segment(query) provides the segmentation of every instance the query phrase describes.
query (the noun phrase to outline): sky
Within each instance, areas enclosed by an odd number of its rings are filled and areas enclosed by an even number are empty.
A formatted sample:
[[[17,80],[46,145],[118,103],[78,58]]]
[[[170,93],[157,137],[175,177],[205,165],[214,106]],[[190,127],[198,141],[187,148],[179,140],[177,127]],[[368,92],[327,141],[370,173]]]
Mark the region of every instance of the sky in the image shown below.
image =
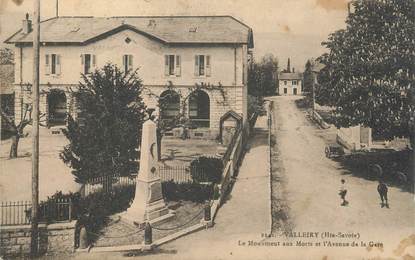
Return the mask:
[[[320,43],[326,40],[329,34],[337,30],[345,27],[345,19],[347,15],[347,0],[116,0],[59,0],[59,15],[66,16],[119,16],[162,15],[231,15],[245,23],[253,29],[255,46],[254,51],[254,56],[257,61],[265,54],[272,54],[279,59],[280,68],[286,68],[287,58],[291,57],[291,66],[301,71],[307,59],[319,57],[325,50]],[[33,0],[0,0],[0,46],[4,47],[3,41],[20,28],[25,13],[33,13]],[[56,0],[41,0],[41,14],[43,19],[55,16],[56,8]]]

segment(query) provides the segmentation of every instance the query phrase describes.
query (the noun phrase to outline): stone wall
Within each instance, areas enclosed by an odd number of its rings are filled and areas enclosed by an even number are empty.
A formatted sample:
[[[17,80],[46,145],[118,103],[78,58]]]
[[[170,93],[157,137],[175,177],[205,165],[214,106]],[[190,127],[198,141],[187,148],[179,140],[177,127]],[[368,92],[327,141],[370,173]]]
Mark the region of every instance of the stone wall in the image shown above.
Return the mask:
[[[76,220],[68,223],[59,223],[47,225],[43,224],[39,224],[39,253],[51,255],[58,253],[70,253],[74,252],[75,246],[75,234]],[[24,256],[30,254],[31,226],[29,225],[21,225],[17,226],[0,226],[0,256]]]

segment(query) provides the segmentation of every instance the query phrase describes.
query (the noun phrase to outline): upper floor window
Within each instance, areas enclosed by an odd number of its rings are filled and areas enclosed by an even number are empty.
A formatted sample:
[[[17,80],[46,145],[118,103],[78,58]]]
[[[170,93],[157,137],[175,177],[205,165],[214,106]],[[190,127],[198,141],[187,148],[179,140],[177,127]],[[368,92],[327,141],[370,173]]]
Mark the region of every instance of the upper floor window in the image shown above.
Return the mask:
[[[297,80],[293,80],[292,83],[292,85],[297,85]]]
[[[125,72],[127,72],[133,69],[133,55],[123,55],[123,68]]]
[[[165,55],[165,76],[174,76],[172,75],[180,76],[181,74],[181,59],[180,55]]]
[[[45,57],[45,67],[46,75],[50,75],[48,74],[55,75],[60,75],[61,73],[61,60],[60,55],[56,54],[46,54]]]
[[[207,76],[207,77],[211,76],[211,59],[209,55],[195,55],[195,76]]]
[[[287,81],[284,81],[284,85],[287,85]]]
[[[88,74],[92,72],[92,68],[96,66],[96,56],[91,54],[83,54],[81,55],[82,73],[84,74]]]

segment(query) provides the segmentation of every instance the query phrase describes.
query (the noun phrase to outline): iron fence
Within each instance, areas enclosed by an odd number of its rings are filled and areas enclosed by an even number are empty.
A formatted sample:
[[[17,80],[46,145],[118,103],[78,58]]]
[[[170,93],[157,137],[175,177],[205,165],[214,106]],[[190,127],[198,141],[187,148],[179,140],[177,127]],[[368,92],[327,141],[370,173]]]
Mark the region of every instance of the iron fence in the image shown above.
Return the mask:
[[[136,184],[136,178],[137,174],[132,174],[128,176],[113,175],[103,176],[92,178],[85,183],[82,187],[80,191],[83,197],[96,192],[110,192],[114,188],[118,187],[133,186]],[[160,166],[158,173],[162,182],[167,182],[171,181],[175,183],[190,183],[194,181],[193,176],[198,180],[207,178],[207,174],[203,168],[197,167],[193,167],[184,165],[174,166],[167,166]]]
[[[73,207],[71,199],[63,199],[49,200],[45,202],[40,202],[38,210],[38,217],[40,223],[62,222],[68,222],[72,220],[73,216]],[[32,203],[28,201],[19,201],[15,202],[1,202],[0,207],[0,226],[13,225],[23,225],[31,223],[31,219]]]

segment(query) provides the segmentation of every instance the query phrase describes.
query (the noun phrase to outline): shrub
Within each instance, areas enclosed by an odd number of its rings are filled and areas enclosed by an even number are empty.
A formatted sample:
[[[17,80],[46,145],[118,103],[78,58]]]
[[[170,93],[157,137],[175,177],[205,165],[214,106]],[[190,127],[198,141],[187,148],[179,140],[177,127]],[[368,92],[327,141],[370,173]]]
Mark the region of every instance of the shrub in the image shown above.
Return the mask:
[[[162,184],[163,197],[168,201],[177,201],[181,200],[194,202],[201,203],[212,199],[214,194],[213,184],[203,184],[192,182],[194,183],[176,183],[172,181],[164,182]]]
[[[208,157],[201,156],[191,162],[190,167],[191,165],[191,174],[193,181],[198,182],[208,182],[219,183],[222,178],[223,164],[222,160],[218,158]]]

